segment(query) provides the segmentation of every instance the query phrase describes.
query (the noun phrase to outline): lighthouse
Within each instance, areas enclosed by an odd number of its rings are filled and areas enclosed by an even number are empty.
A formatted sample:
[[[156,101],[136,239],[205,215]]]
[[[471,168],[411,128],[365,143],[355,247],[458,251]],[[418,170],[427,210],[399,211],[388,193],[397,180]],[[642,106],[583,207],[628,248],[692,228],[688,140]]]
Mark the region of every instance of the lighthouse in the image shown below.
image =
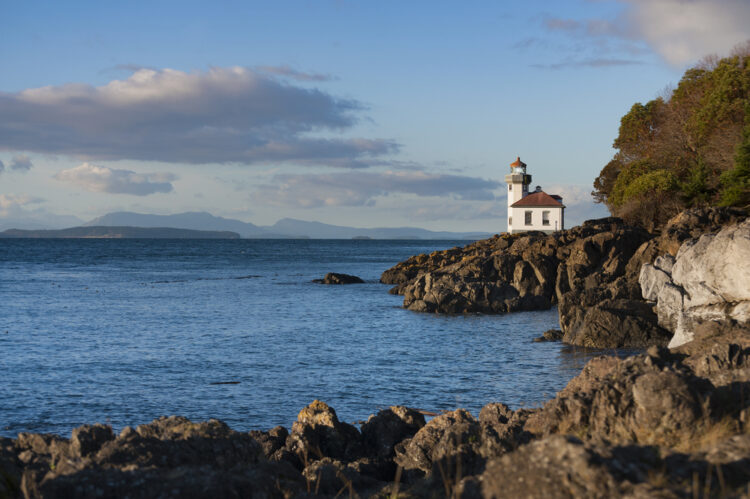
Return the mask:
[[[505,175],[505,181],[508,187],[508,210],[507,214],[508,232],[513,233],[528,231],[539,231],[550,233],[564,229],[564,207],[561,196],[546,194],[538,185],[533,192],[529,194],[529,187],[532,177],[527,172],[527,165],[518,158],[510,164],[510,173]]]

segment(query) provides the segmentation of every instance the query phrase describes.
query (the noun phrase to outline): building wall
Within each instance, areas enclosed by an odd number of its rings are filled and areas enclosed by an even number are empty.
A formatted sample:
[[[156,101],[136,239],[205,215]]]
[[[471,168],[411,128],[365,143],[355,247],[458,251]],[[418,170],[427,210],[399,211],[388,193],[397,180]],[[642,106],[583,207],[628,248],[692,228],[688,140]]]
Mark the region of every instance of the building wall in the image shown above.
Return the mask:
[[[515,233],[534,230],[549,232],[553,232],[564,228],[564,209],[560,207],[559,208],[549,207],[515,207],[509,209],[509,233]],[[543,225],[543,212],[549,211],[549,225]],[[525,212],[531,211],[531,225],[525,224]]]

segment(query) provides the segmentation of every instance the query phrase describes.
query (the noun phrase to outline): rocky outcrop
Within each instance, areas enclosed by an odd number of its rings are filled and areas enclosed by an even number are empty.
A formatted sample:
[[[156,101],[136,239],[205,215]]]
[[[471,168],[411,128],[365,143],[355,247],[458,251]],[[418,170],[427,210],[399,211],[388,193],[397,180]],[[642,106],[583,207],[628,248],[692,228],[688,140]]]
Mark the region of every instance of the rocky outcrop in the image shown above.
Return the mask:
[[[412,257],[383,273],[381,282],[397,285],[390,292],[404,295],[404,306],[412,311],[442,313],[499,313],[543,309],[557,305],[565,343],[599,348],[638,347],[667,344],[672,334],[661,325],[652,306],[644,302],[639,283],[639,273],[643,264],[653,262],[658,255],[676,253],[683,242],[702,234],[718,231],[724,225],[735,223],[747,216],[743,210],[729,208],[690,209],[671,220],[660,235],[653,235],[613,218],[588,221],[578,227],[550,235],[539,233],[504,234],[466,246]]]
[[[365,283],[362,279],[356,276],[346,274],[338,273],[327,273],[323,279],[314,279],[313,281],[314,283],[334,285],[350,284]]]
[[[381,277],[382,282],[398,284],[392,291],[404,295],[404,306],[412,311],[447,313],[505,313],[517,311],[547,309],[557,304],[565,342],[585,346],[617,347],[664,344],[667,334],[656,325],[656,315],[640,314],[638,319],[629,318],[635,308],[641,314],[639,289],[624,279],[627,263],[637,250],[650,236],[643,230],[628,226],[616,217],[586,222],[580,227],[550,235],[541,233],[503,234],[468,246],[414,257],[386,271]]]
[[[70,440],[50,435],[20,434],[15,442],[16,466],[22,472],[14,474],[3,466],[6,479],[24,497],[159,497],[280,496],[297,494],[304,489],[304,479],[288,464],[267,462],[263,457],[260,445],[250,435],[236,432],[217,420],[195,423],[181,417],[168,417],[134,428],[127,427],[116,437],[110,427],[102,425],[85,426],[75,429]]]
[[[741,223],[726,227],[716,234],[706,234],[697,239],[689,240],[683,243],[674,257],[670,253],[656,258],[653,264],[643,264],[639,279],[644,299],[656,302],[656,311],[660,325],[674,334],[669,344],[670,347],[676,347],[693,340],[693,332],[698,324],[707,321],[737,322],[750,327],[750,219]]]

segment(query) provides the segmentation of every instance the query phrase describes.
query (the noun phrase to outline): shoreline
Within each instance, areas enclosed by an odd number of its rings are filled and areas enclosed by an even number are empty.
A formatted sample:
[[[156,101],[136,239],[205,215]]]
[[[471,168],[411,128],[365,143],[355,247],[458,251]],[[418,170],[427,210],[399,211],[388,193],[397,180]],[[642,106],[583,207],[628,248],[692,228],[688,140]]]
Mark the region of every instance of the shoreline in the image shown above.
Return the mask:
[[[693,344],[672,351],[654,346],[645,353],[624,357],[598,357],[588,362],[580,374],[542,407],[513,409],[499,402],[488,403],[476,417],[462,409],[441,413],[428,420],[418,410],[396,405],[372,415],[359,428],[339,420],[333,408],[318,400],[303,408],[290,428],[278,427],[265,431],[236,432],[220,421],[193,422],[178,416],[163,417],[135,428],[126,427],[116,436],[110,427],[98,424],[76,427],[68,440],[55,435],[21,434],[16,439],[0,438],[0,467],[4,471],[6,490],[23,497],[118,497],[135,494],[139,497],[183,497],[208,497],[217,493],[258,494],[261,490],[273,497],[334,496],[343,488],[363,498],[398,491],[399,497],[454,495],[458,497],[500,497],[507,493],[545,497],[545,481],[567,476],[566,490],[553,492],[554,497],[575,497],[693,493],[693,475],[697,476],[701,488],[732,497],[743,492],[750,483],[750,424],[750,402],[730,395],[750,386],[750,332],[740,328],[703,328]],[[715,473],[721,467],[722,482]]]

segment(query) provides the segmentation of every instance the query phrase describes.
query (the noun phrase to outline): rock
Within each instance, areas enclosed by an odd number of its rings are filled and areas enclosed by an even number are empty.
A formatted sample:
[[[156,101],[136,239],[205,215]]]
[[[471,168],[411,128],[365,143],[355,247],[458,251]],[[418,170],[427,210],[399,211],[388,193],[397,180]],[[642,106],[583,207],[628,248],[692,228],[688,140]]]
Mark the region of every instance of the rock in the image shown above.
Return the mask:
[[[248,466],[238,466],[228,469],[217,469],[208,464],[201,466],[183,466],[168,470],[153,468],[124,469],[120,468],[96,469],[87,469],[68,475],[47,475],[38,483],[26,483],[27,490],[37,491],[28,497],[63,497],[88,498],[113,497],[148,498],[176,498],[255,497],[293,497],[305,492],[305,482],[298,472],[286,464],[263,462]]]
[[[277,451],[284,447],[289,434],[285,427],[278,426],[266,432],[254,430],[249,433],[254,440],[259,443],[266,458],[271,459]]]
[[[480,478],[482,497],[497,499],[509,497],[547,497],[552,498],[613,497],[621,495],[618,485],[619,481],[602,462],[601,456],[593,449],[572,437],[555,436],[538,442],[534,442],[515,452],[501,457],[490,462]]]
[[[465,410],[459,409],[433,418],[413,437],[404,441],[397,445],[395,462],[407,470],[414,469],[450,476],[466,476],[480,472],[484,465],[485,460],[480,451],[482,444],[482,427],[478,421]]]
[[[425,424],[424,416],[415,410],[402,406],[393,406],[387,409],[379,411],[376,415],[372,415],[361,427],[362,440],[368,454],[376,457],[393,458],[395,445],[407,438],[413,437]]]
[[[563,336],[563,331],[555,329],[551,329],[546,331],[545,331],[541,337],[535,338],[532,340],[535,342],[551,342],[558,341],[562,340]]]
[[[93,425],[84,425],[73,430],[71,438],[71,450],[78,455],[82,457],[87,457],[98,452],[103,445],[115,438],[111,426],[99,424]]]
[[[0,437],[0,497],[16,497],[20,491],[22,474],[21,463],[17,458],[17,453],[13,441],[8,438]]]
[[[18,451],[30,454],[21,482],[22,493],[31,497],[202,497],[231,496],[291,496],[302,492],[304,480],[288,463],[268,463],[263,456],[260,446],[247,434],[235,432],[218,420],[196,423],[180,416],[156,419],[151,423],[123,430],[116,439],[109,426],[87,425],[74,429],[69,442],[57,437],[22,434],[16,442]],[[42,468],[33,463],[46,464]]]
[[[581,325],[578,329],[569,331],[562,339],[566,343],[593,348],[606,348],[645,347],[651,345],[666,345],[670,337],[669,332],[657,325],[657,316],[653,310],[653,306],[639,300],[618,299],[616,300],[606,300],[588,309],[585,313]]]
[[[316,400],[301,410],[284,447],[289,451],[299,456],[305,465],[309,462],[327,457],[346,462],[352,462],[364,456],[361,433],[353,426],[339,421],[334,409],[321,401]]]
[[[385,485],[379,481],[369,476],[360,474],[354,468],[336,460],[327,457],[316,461],[308,465],[302,473],[309,485],[310,491],[316,495],[325,495],[332,496],[345,494],[350,497],[358,495],[370,496],[362,492],[369,490],[375,491]]]
[[[669,346],[674,348],[692,340],[695,327],[704,321],[732,321],[750,327],[750,219],[743,222],[726,227],[716,234],[705,234],[696,240],[688,240],[683,243],[674,259],[666,258],[659,259],[652,265],[646,264],[642,267],[639,278],[644,298],[656,302],[656,311],[659,324],[673,333]]]
[[[346,274],[338,273],[327,273],[323,279],[315,279],[311,282],[322,284],[330,284],[335,285],[344,284],[348,284],[365,283],[362,279],[356,276]]]
[[[539,411],[530,415],[525,426],[526,430],[537,435],[547,435],[555,433],[569,433],[585,439],[605,439],[614,443],[633,443],[670,446],[688,445],[698,439],[702,430],[714,424],[720,417],[711,413],[707,405],[712,387],[709,382],[696,376],[665,350],[651,348],[648,355],[640,355],[622,359],[611,357],[600,357],[589,362],[580,375],[575,378],[552,400]]]

